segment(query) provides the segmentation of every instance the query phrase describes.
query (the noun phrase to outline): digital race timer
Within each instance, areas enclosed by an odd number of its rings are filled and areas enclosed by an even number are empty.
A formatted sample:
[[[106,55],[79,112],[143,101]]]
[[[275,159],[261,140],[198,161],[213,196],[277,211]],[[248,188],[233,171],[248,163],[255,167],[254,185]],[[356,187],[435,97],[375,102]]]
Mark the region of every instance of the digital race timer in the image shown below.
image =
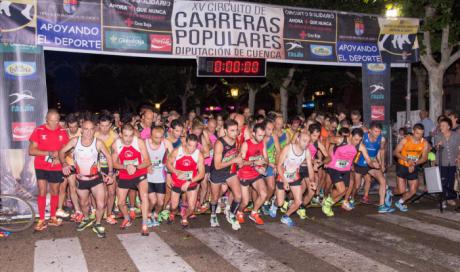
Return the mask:
[[[198,62],[197,76],[208,77],[265,77],[266,73],[266,63],[265,59],[232,58],[208,57],[198,57],[197,64]]]

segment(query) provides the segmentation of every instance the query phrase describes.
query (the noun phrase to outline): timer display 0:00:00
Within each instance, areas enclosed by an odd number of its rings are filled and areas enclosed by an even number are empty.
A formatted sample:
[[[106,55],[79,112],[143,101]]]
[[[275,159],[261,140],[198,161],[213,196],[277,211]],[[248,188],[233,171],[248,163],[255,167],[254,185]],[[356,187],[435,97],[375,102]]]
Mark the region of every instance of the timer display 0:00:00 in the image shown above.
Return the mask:
[[[260,71],[260,65],[259,61],[251,61],[229,60],[224,61],[220,60],[216,60],[212,62],[214,64],[210,67],[212,67],[212,71],[208,71],[211,72],[218,73],[218,74],[222,73],[231,74],[258,74]]]

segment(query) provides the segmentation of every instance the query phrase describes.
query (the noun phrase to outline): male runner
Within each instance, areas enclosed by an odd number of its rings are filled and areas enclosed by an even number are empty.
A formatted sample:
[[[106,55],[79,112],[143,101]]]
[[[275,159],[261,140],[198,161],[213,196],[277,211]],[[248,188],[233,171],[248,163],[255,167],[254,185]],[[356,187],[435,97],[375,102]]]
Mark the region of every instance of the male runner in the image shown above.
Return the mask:
[[[147,150],[152,164],[148,171],[147,178],[148,182],[149,204],[149,214],[154,209],[153,214],[150,214],[149,227],[155,227],[159,226],[159,214],[162,210],[164,203],[164,199],[166,191],[166,179],[165,162],[168,154],[172,153],[173,148],[170,142],[164,139],[164,128],[157,126],[152,129],[151,138],[146,141]]]
[[[313,173],[312,158],[308,146],[310,139],[308,134],[298,132],[296,141],[284,147],[279,156],[277,165],[278,173],[278,179],[276,193],[276,201],[278,206],[282,205],[285,199],[286,191],[291,191],[293,196],[294,201],[285,214],[281,217],[281,222],[289,226],[294,226],[294,223],[290,217],[302,204],[302,193],[303,195],[302,184],[303,180],[299,173],[299,170],[302,163],[306,162],[309,176],[313,177],[314,171]]]
[[[112,183],[113,179],[112,161],[110,155],[103,142],[95,137],[95,123],[90,116],[86,116],[82,125],[82,136],[72,138],[59,152],[59,158],[63,165],[62,173],[67,176],[72,172],[75,171],[76,180],[78,185],[77,193],[84,218],[77,228],[77,231],[82,231],[88,227],[93,225],[94,221],[89,218],[89,207],[90,191],[95,198],[96,202],[96,221],[93,227],[93,231],[101,238],[105,238],[105,229],[101,224],[102,219],[105,207],[105,190],[103,182]],[[108,174],[103,174],[104,178],[102,178],[98,170],[98,163],[99,153],[102,153],[107,158]],[[75,166],[68,165],[65,161],[65,153],[73,149],[73,154]]]
[[[269,215],[270,211],[270,206],[272,205],[271,200],[275,192],[275,184],[276,162],[276,157],[280,154],[281,150],[279,145],[278,138],[274,132],[274,122],[268,118],[265,122],[266,126],[265,127],[265,133],[264,141],[266,146],[268,161],[268,165],[265,177],[264,178],[267,188],[267,198],[262,208],[264,215]]]
[[[147,221],[149,203],[148,198],[147,170],[151,164],[146,147],[145,142],[136,136],[134,127],[130,123],[123,125],[120,138],[116,140],[112,146],[112,156],[114,168],[119,170],[118,191],[117,195],[118,199],[118,206],[124,217],[124,219],[120,227],[123,229],[132,225],[132,220],[127,210],[126,199],[129,189],[137,188],[138,190],[141,201],[142,221],[142,229],[141,233],[144,237],[149,235]]]
[[[189,134],[186,139],[185,145],[180,146],[169,155],[167,162],[167,167],[171,174],[172,179],[170,216],[168,222],[172,223],[175,217],[175,213],[178,207],[180,197],[182,193],[186,193],[188,205],[187,209],[182,219],[181,224],[184,228],[188,226],[188,217],[193,214],[197,200],[198,190],[198,182],[202,180],[205,174],[204,163],[204,159],[202,153],[197,149],[198,137],[194,134]]]
[[[229,119],[224,124],[225,136],[217,139],[214,148],[214,157],[211,166],[210,176],[211,192],[211,227],[218,227],[219,225],[216,213],[217,207],[217,202],[222,193],[222,185],[227,184],[231,191],[233,196],[233,200],[230,207],[230,211],[226,213],[226,218],[234,230],[240,229],[240,225],[236,217],[237,212],[241,201],[241,189],[239,180],[236,174],[231,172],[231,166],[234,164],[241,164],[243,161],[239,154],[236,144],[236,139],[238,135],[238,125],[236,121]]]
[[[106,114],[102,114],[99,118],[98,129],[95,134],[95,137],[102,141],[111,155],[112,151],[112,146],[114,142],[118,139],[118,135],[112,128],[112,119],[110,115]],[[106,196],[107,201],[106,208],[106,222],[113,225],[117,223],[116,217],[113,213],[113,209],[114,207],[116,194],[117,184],[115,181],[116,176],[113,176],[114,182],[110,183],[103,183],[106,188]],[[106,157],[103,153],[99,153],[99,167],[101,172],[107,175],[109,172],[108,161]]]
[[[415,195],[419,186],[418,176],[419,168],[428,160],[428,152],[430,148],[430,144],[423,138],[424,134],[424,128],[422,124],[415,124],[413,127],[413,135],[409,135],[398,144],[394,152],[394,156],[398,159],[397,170],[397,189],[395,194],[402,194],[401,198],[394,204],[400,211],[404,212],[408,211],[407,205],[404,203]],[[406,180],[409,182],[409,191],[407,191]]]
[[[60,116],[56,110],[50,109],[46,115],[46,123],[34,129],[30,137],[29,156],[35,156],[34,161],[34,166],[36,174],[38,186],[38,194],[37,201],[39,213],[39,220],[35,227],[35,231],[41,231],[46,229],[47,225],[54,226],[58,226],[62,225],[62,220],[56,217],[56,210],[58,206],[59,198],[59,192],[60,184],[63,180],[62,167],[58,157],[58,152],[69,140],[65,129],[59,126]],[[49,186],[51,196],[50,205],[50,219],[48,223],[45,220],[46,195],[48,186]]]
[[[249,186],[250,186],[257,192],[257,198],[253,199],[254,203],[253,209],[248,218],[259,225],[265,224],[258,212],[258,211],[267,197],[266,187],[263,179],[266,169],[265,169],[268,159],[264,141],[263,140],[265,136],[265,124],[257,124],[253,126],[252,137],[244,142],[241,147],[240,155],[244,160],[238,172],[238,177],[240,181],[242,193],[242,201],[237,216],[239,223],[244,223],[244,219],[243,212],[249,202],[250,195]]]

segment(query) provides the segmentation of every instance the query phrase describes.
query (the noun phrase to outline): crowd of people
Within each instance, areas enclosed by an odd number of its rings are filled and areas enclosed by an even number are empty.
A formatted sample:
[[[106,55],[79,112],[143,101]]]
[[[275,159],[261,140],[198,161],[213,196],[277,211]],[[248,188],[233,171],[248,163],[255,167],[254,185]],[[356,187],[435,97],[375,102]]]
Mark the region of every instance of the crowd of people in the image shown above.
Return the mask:
[[[220,227],[218,213],[224,213],[225,220],[237,231],[247,219],[259,225],[264,224],[264,217],[276,218],[281,213],[281,223],[294,227],[293,215],[297,214],[302,219],[307,219],[307,207],[318,205],[327,217],[334,216],[334,207],[338,206],[347,211],[353,211],[357,203],[357,193],[364,185],[364,194],[359,202],[370,203],[369,194],[372,181],[376,181],[379,187],[377,209],[378,213],[390,213],[395,211],[392,203],[395,196],[395,207],[402,212],[408,211],[407,203],[417,192],[419,185],[419,170],[427,163],[429,151],[436,150],[446,197],[450,204],[458,198],[452,186],[459,160],[460,132],[455,113],[439,118],[437,127],[427,129],[421,124],[414,125],[410,134],[404,131],[394,151],[396,161],[397,187],[389,188],[386,177],[386,147],[389,143],[382,135],[382,126],[378,122],[363,126],[360,112],[353,110],[349,116],[343,111],[336,115],[316,112],[306,118],[298,115],[287,123],[279,113],[258,110],[254,118],[248,108],[239,113],[232,113],[227,116],[208,114],[197,116],[194,111],[183,117],[174,111],[159,113],[149,106],[142,106],[137,114],[121,115],[117,112],[73,113],[63,117],[55,110],[49,110],[46,116],[46,123],[36,128],[30,138],[29,154],[36,157],[34,163],[38,185],[38,201],[39,219],[34,230],[43,231],[49,226],[60,226],[64,217],[77,223],[77,232],[90,228],[100,237],[106,236],[104,224],[120,224],[121,229],[129,228],[138,215],[142,217],[141,234],[147,236],[150,229],[165,223],[172,224],[180,214],[180,224],[185,227],[198,214],[210,214],[210,227]],[[50,194],[50,219],[45,221],[46,197],[48,189]]]

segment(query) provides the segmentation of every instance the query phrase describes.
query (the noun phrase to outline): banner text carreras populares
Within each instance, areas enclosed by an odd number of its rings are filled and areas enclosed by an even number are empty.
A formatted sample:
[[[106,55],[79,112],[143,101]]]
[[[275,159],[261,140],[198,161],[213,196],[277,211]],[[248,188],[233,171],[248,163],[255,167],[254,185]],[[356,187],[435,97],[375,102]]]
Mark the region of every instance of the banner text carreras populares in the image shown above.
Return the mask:
[[[345,63],[412,62],[418,61],[419,50],[416,36],[419,26],[419,19],[396,18],[391,19],[374,15],[307,9],[246,2],[218,1],[129,0],[43,0],[29,4],[24,0],[18,0],[9,5],[3,4],[9,1],[2,1],[0,5],[0,42],[43,45],[47,50],[58,50],[153,57],[188,58],[203,56],[263,58],[274,61]]]

